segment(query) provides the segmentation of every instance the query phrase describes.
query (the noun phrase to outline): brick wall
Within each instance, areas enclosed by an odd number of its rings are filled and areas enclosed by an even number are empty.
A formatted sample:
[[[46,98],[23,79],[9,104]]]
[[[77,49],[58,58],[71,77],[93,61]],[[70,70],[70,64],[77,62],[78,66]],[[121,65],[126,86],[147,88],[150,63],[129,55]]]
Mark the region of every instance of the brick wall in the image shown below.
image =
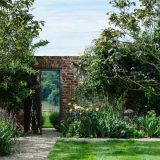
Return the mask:
[[[64,56],[58,57],[53,56],[51,57],[45,56],[47,57],[42,56],[44,57],[36,57],[37,61],[36,69],[41,70],[47,70],[58,69],[60,70],[61,78],[61,104],[60,109],[61,115],[64,115],[64,110],[72,105],[72,99],[74,96],[74,92],[76,84],[76,80],[74,74],[75,69],[72,62],[77,60],[78,58],[79,57]]]

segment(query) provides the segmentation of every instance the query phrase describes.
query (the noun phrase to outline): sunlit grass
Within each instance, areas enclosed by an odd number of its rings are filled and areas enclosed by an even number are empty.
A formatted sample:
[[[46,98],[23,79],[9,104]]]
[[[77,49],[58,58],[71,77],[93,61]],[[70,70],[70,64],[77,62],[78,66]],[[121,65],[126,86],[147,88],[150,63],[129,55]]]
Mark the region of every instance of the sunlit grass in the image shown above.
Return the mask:
[[[48,160],[160,160],[160,142],[150,142],[130,141],[114,141],[94,142],[89,142],[71,141],[59,140],[54,147],[50,153],[48,157]]]
[[[42,101],[42,114],[44,121],[44,123],[42,127],[45,128],[53,128],[53,126],[50,122],[49,117],[52,112],[59,112],[59,107],[58,106],[54,106],[50,104],[50,103],[46,101]]]
[[[53,128],[53,126],[50,122],[49,117],[51,113],[52,112],[42,112],[43,120],[44,118],[44,123],[42,127],[45,128]]]
[[[59,106],[54,106],[47,101],[42,101],[42,111],[46,111],[59,112]]]

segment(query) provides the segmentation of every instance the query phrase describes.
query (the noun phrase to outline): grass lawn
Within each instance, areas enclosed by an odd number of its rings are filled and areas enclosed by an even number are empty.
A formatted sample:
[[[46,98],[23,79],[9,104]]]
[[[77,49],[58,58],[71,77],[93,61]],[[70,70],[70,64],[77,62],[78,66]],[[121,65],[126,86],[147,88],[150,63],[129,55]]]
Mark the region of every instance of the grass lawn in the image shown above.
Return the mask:
[[[48,160],[160,160],[160,142],[149,142],[129,141],[114,141],[94,142],[89,142],[71,141],[59,140],[48,156]]]
[[[41,102],[42,104],[42,112],[43,110],[46,111],[59,112],[59,106],[54,106],[47,101],[43,101]]]
[[[52,112],[59,112],[59,107],[58,106],[54,106],[50,104],[50,103],[46,101],[42,101],[42,115],[44,119],[44,123],[42,127],[45,128],[53,128],[52,124],[50,123],[49,116]]]
[[[50,112],[42,112],[42,115],[44,119],[44,123],[42,127],[45,128],[53,128],[52,124],[50,122],[49,118]]]

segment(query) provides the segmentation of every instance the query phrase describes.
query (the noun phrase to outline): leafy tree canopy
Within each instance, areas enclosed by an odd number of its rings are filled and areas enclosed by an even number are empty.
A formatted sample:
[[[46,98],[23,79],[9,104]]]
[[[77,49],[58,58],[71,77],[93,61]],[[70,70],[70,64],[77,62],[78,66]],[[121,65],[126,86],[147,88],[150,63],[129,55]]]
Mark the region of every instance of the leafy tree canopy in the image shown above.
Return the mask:
[[[60,72],[55,70],[56,71],[51,70],[53,71],[42,71],[41,74],[41,97],[42,101],[47,101],[54,106],[59,106],[60,92]]]
[[[41,30],[44,25],[44,22],[35,20],[33,15],[30,12],[32,6],[35,0],[1,0],[0,3],[0,106],[4,108],[9,108],[13,110],[26,98],[32,94],[34,90],[34,85],[31,87],[29,84],[33,76],[35,76],[36,72],[33,68],[33,66],[35,63],[34,53],[36,49],[47,44],[49,42],[45,40],[41,40],[35,44],[33,39],[39,38],[39,34]]]
[[[157,0],[147,1],[149,0],[140,0],[136,1],[124,0],[111,0],[110,2],[112,6],[116,8],[114,12],[108,13],[110,24],[112,26],[104,30],[101,34],[100,38],[93,41],[93,44],[90,48],[86,49],[84,54],[81,59],[77,65],[77,67],[83,78],[81,79],[83,85],[79,86],[80,93],[90,94],[95,92],[99,95],[112,97],[118,97],[123,95],[127,95],[128,102],[127,103],[128,107],[132,107],[136,108],[136,106],[140,108],[146,107],[148,110],[153,109],[151,106],[157,107],[156,103],[160,94],[160,2]]]

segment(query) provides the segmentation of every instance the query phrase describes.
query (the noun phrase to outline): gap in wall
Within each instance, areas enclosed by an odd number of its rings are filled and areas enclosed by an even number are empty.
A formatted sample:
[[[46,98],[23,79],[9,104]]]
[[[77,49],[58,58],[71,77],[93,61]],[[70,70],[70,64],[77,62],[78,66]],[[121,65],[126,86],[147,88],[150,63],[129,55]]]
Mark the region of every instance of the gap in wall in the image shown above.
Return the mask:
[[[42,113],[42,128],[54,128],[54,125],[51,123],[50,118],[52,114],[52,121],[54,118],[54,116],[56,116],[60,114],[60,87],[61,89],[60,82],[60,70],[41,70],[41,95]]]

